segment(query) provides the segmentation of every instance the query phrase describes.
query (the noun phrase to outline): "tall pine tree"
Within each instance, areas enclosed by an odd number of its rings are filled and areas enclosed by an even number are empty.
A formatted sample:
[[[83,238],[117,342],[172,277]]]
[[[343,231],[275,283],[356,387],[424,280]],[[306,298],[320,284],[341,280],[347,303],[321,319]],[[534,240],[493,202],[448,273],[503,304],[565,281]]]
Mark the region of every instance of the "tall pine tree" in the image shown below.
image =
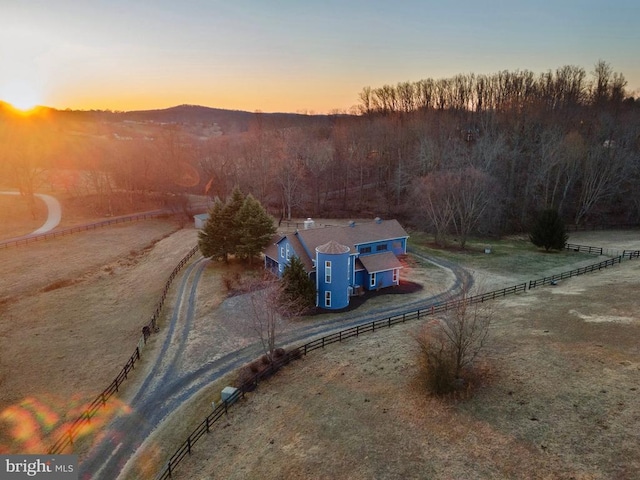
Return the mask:
[[[241,258],[248,259],[250,264],[254,257],[260,254],[269,243],[276,231],[273,219],[265,210],[258,200],[257,200],[250,194],[246,196],[242,206],[238,212],[236,219],[238,227],[238,242],[236,248],[236,252]]]
[[[199,239],[198,244],[202,255],[206,257],[211,257],[217,260],[221,260],[228,261],[229,245],[228,231],[226,227],[225,216],[224,212],[225,206],[220,199],[216,199],[209,211],[209,217],[202,230],[198,235]]]
[[[240,188],[236,186],[232,192],[231,196],[228,198],[223,212],[225,224],[225,228],[227,232],[229,247],[229,253],[234,254],[239,253],[237,249],[241,242],[241,233],[242,227],[239,218],[239,213],[242,208],[245,201],[245,195],[241,192]]]

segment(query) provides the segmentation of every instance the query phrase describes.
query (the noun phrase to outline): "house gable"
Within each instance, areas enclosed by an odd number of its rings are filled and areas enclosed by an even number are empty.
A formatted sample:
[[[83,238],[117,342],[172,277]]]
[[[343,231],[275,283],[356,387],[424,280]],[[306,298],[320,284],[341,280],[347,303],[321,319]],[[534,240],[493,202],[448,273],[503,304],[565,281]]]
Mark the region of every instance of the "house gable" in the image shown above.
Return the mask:
[[[349,295],[364,289],[377,289],[399,284],[398,274],[402,266],[396,256],[406,254],[406,242],[409,235],[396,220],[383,221],[378,219],[373,222],[357,224],[353,223],[348,226],[316,228],[298,231],[280,238],[265,254],[265,265],[269,266],[281,276],[285,265],[289,263],[291,256],[295,255],[301,260],[306,270],[314,280],[318,289],[318,305],[325,308],[337,308],[345,302],[337,300],[343,291],[350,291]],[[345,267],[340,269],[340,288],[334,285],[336,269],[331,258],[323,258],[327,255],[345,256],[341,263]],[[316,265],[318,254],[323,256],[322,262],[330,262],[331,274],[327,276],[325,264]],[[331,300],[327,302],[323,295],[325,291],[330,291]],[[321,283],[328,284],[325,278],[330,278],[332,286],[329,290]],[[317,274],[325,276],[318,281]],[[268,261],[275,255],[274,262]]]

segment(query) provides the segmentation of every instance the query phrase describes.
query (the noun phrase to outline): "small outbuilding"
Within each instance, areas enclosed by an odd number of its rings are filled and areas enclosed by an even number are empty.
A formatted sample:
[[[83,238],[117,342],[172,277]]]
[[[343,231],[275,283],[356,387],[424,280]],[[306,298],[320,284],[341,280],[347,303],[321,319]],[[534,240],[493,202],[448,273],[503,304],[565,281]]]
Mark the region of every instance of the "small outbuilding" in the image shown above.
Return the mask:
[[[196,229],[203,229],[206,223],[209,218],[209,214],[208,213],[204,213],[202,214],[198,214],[193,216],[194,220],[194,225]]]

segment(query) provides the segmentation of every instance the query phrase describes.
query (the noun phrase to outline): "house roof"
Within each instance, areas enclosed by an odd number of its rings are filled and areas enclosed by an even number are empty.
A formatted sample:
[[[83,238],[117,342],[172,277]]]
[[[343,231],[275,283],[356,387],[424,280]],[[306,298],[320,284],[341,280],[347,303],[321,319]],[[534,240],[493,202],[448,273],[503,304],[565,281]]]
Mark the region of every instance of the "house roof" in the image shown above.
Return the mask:
[[[278,260],[278,247],[277,243],[284,238],[281,234],[275,234],[272,238],[269,244],[266,248],[264,253],[266,257],[268,257],[274,260]]]
[[[286,235],[292,247],[295,252],[304,265],[306,271],[309,272],[313,271],[314,267],[313,260],[306,252],[298,237],[294,235]]]
[[[316,249],[320,249],[321,253],[344,253],[349,250],[353,255],[358,253],[358,245],[401,238],[408,238],[408,234],[397,221],[395,220],[376,221],[365,223],[352,224],[348,226],[338,226],[301,230],[285,236],[276,236],[265,252],[265,256],[278,259],[278,244],[286,238],[297,255],[303,263],[307,272],[312,272],[315,268],[313,261]],[[371,273],[402,267],[392,252],[383,252],[359,258],[363,261],[355,264],[356,270],[364,268]],[[379,258],[375,261],[373,257]],[[366,264],[364,258],[368,259]]]
[[[317,252],[325,254],[343,254],[349,252],[350,248],[344,245],[342,245],[337,242],[333,240],[331,240],[325,244],[318,246],[316,249]]]
[[[332,240],[349,247],[352,252],[358,252],[357,245],[399,238],[407,238],[408,234],[402,227],[397,220],[393,219],[378,222],[356,223],[351,226],[341,226],[318,228],[298,231],[296,235],[300,236],[305,244],[311,252],[315,252],[316,248]]]
[[[369,274],[391,270],[397,268],[402,268],[402,265],[395,255],[391,252],[386,252],[378,254],[370,255],[358,257]]]

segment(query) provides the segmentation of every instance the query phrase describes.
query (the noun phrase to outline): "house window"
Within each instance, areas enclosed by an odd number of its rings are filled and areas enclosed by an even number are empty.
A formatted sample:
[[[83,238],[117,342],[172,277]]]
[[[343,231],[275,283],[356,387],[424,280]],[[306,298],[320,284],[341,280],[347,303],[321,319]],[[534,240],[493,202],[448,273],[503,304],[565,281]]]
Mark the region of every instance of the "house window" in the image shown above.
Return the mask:
[[[360,247],[359,250],[360,253],[370,253],[371,251],[371,246],[367,246],[369,247]]]
[[[331,279],[332,269],[331,261],[325,261],[325,283],[331,283]]]
[[[370,286],[373,287],[376,285],[376,273],[371,273],[370,276]]]
[[[280,263],[278,266],[279,268],[279,272],[282,273],[283,271],[283,264]]]
[[[394,269],[393,272],[393,281],[394,283],[398,283],[398,269]]]
[[[283,259],[285,255],[285,252],[284,247],[281,247],[280,250],[280,255]]]
[[[290,258],[290,248],[288,243],[286,246],[286,259],[289,260]]]
[[[387,244],[381,244],[376,246],[376,251],[386,251],[387,249]]]
[[[331,305],[331,291],[326,291],[325,294],[325,307],[330,307]]]

